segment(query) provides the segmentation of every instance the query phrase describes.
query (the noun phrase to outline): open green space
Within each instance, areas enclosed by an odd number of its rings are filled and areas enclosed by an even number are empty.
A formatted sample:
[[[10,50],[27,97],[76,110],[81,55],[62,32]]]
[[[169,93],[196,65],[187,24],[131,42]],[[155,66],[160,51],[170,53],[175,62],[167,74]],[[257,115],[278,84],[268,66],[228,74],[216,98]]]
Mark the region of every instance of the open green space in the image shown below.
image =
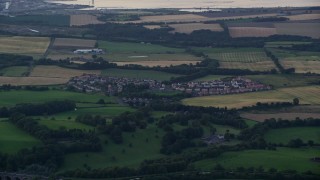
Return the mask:
[[[267,132],[264,137],[268,142],[275,143],[280,143],[287,144],[290,140],[300,138],[302,141],[306,143],[310,140],[311,140],[315,143],[320,143],[320,128],[316,127],[291,127],[289,128],[285,128],[273,129]]]
[[[5,121],[0,121],[0,133],[1,131],[0,140],[0,152],[3,153],[13,154],[24,148],[31,148],[34,146],[39,145],[42,143],[40,141],[19,129],[9,122]]]
[[[300,104],[309,104],[316,105],[320,104],[320,86],[306,86],[304,87],[282,88],[274,90],[248,93],[238,94],[222,95],[206,96],[198,97],[183,99],[182,102],[187,105],[202,106],[208,107],[211,106],[218,107],[239,108],[254,105],[258,102],[268,103],[275,102],[292,102],[293,98],[297,98],[300,100]]]
[[[298,149],[282,148],[277,148],[277,151],[265,150],[250,150],[235,152],[227,152],[216,158],[203,160],[199,161],[195,163],[195,167],[199,169],[208,170],[212,169],[218,164],[222,165],[223,167],[231,169],[235,169],[239,167],[243,167],[247,168],[252,167],[262,167],[266,170],[271,168],[275,168],[279,170],[295,170],[301,172],[311,171],[315,173],[319,173],[319,169],[320,167],[319,163],[313,162],[309,159],[319,156],[319,148],[302,148]]]
[[[84,169],[85,165],[86,165],[92,168],[103,168],[107,167],[116,166],[120,167],[125,166],[136,168],[142,162],[147,159],[159,158],[163,156],[160,152],[161,142],[161,137],[163,136],[164,132],[153,125],[149,125],[146,129],[138,130],[133,133],[123,133],[123,138],[124,142],[121,144],[115,144],[107,137],[102,136],[103,151],[98,153],[78,153],[70,154],[66,155],[65,162],[60,170],[62,171],[70,169],[75,169],[77,168]],[[107,140],[107,144],[104,142]]]
[[[73,120],[63,120],[52,118],[50,119],[42,119],[38,121],[38,123],[46,126],[51,129],[55,130],[64,129],[77,129],[86,130],[90,130],[94,129],[93,127],[77,122],[76,122]]]
[[[13,67],[9,67],[1,69],[0,70],[0,75],[3,76],[16,77],[25,76],[28,71],[29,68],[26,66],[11,66]]]
[[[18,16],[13,16],[15,17],[7,16],[0,16],[0,22],[6,24],[19,24],[38,25],[43,25],[62,26],[69,26],[70,24],[70,16],[66,15],[20,15]]]
[[[293,41],[275,41],[271,42],[267,42],[265,43],[265,47],[270,48],[285,47],[292,47],[292,45],[305,44],[310,44],[311,42],[294,41]]]
[[[10,91],[1,91],[0,96],[1,101],[0,102],[0,107],[3,106],[13,106],[20,103],[42,103],[50,101],[59,100],[69,100],[77,102],[87,102],[96,103],[99,99],[103,99],[106,101],[104,102],[109,102],[113,101],[114,97],[109,97],[98,94],[86,94],[82,93],[65,91],[59,90],[37,91],[16,90],[12,90]]]
[[[107,69],[102,71],[102,75],[110,76],[123,77],[135,78],[144,79],[164,80],[170,80],[171,77],[178,77],[179,75],[168,73],[156,71],[148,70],[136,70],[118,69]]]

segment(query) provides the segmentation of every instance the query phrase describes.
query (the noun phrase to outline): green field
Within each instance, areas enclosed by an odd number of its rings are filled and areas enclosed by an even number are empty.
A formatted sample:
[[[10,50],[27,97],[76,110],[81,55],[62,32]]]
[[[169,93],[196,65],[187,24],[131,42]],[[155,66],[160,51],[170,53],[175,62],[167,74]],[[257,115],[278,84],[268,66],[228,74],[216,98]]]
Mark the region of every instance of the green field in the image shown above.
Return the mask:
[[[92,168],[101,168],[113,166],[126,166],[135,168],[143,161],[147,159],[159,158],[163,156],[160,152],[161,145],[160,140],[164,133],[162,130],[157,128],[153,125],[149,125],[146,129],[142,130],[138,130],[134,133],[123,133],[123,137],[124,141],[123,144],[114,144],[110,139],[106,137],[102,137],[103,151],[99,153],[78,153],[66,155],[65,162],[60,170],[62,171],[70,169],[84,168],[84,163]],[[108,144],[103,143],[106,140],[108,140]],[[128,146],[131,142],[132,147]],[[148,139],[148,142],[145,140]],[[134,134],[134,136],[131,135]],[[155,137],[158,136],[158,138]]]
[[[110,102],[114,100],[112,99],[114,98],[105,96],[98,94],[86,94],[74,92],[56,90],[42,91],[35,91],[17,90],[13,90],[11,91],[2,91],[0,94],[0,107],[3,106],[14,106],[15,104],[22,103],[42,103],[50,101],[59,100],[71,100],[77,102],[88,102],[95,103],[100,99],[104,99],[106,103],[107,102]]]
[[[320,105],[320,86],[307,86],[305,87],[283,88],[274,90],[257,92],[239,94],[223,95],[208,96],[189,98],[182,100],[183,103],[187,105],[202,106],[208,107],[209,106],[220,107],[237,108],[241,108],[241,107],[254,105],[258,102],[270,103],[273,102],[292,102],[293,99],[297,97],[300,101],[300,104],[305,104]]]
[[[0,68],[0,72],[1,76],[18,77],[25,76],[28,71],[29,68],[26,66],[11,66],[13,67],[9,67],[1,69]]]
[[[305,143],[309,140],[315,141],[313,142],[316,143],[320,143],[320,128],[316,127],[290,127],[292,128],[287,128],[273,129],[269,131],[265,134],[265,138],[268,142],[275,143],[280,143],[287,144],[290,140],[299,138],[305,142]]]
[[[13,154],[24,148],[31,148],[34,146],[41,144],[41,142],[35,138],[29,135],[16,127],[12,124],[8,122],[4,121],[0,121],[0,130],[1,134],[0,139],[0,152],[5,153]]]
[[[148,43],[136,43],[118,42],[98,41],[99,48],[105,49],[107,53],[105,57],[112,61],[162,61],[166,60],[179,61],[179,60],[183,61],[202,60],[194,56],[186,53],[184,49],[167,47],[159,45],[156,45]]]
[[[267,42],[265,43],[265,47],[270,48],[285,47],[292,47],[292,45],[305,44],[309,44],[312,42],[308,42],[294,41],[275,41],[273,42]]]
[[[145,79],[164,80],[170,80],[171,77],[175,77],[179,76],[179,75],[168,73],[155,71],[147,70],[136,70],[118,69],[107,69],[102,71],[102,75],[108,76],[125,77],[134,78]]]
[[[54,118],[55,119],[44,119],[46,118],[39,120],[39,124],[44,125],[51,129],[55,130],[64,129],[76,129],[89,130],[93,130],[94,128],[90,126],[80,123],[76,122],[73,120],[62,120],[58,119],[58,120]]]
[[[311,171],[315,173],[319,173],[319,169],[320,167],[319,163],[312,162],[310,159],[319,155],[319,149],[313,148],[302,148],[298,149],[282,148],[276,148],[279,149],[275,151],[265,150],[249,150],[237,152],[227,152],[216,158],[203,160],[199,161],[195,163],[195,167],[199,169],[208,170],[213,169],[215,165],[219,164],[226,168],[235,169],[238,167],[245,167],[245,168],[262,166],[266,170],[271,168],[275,168],[279,170],[295,170],[299,172]]]

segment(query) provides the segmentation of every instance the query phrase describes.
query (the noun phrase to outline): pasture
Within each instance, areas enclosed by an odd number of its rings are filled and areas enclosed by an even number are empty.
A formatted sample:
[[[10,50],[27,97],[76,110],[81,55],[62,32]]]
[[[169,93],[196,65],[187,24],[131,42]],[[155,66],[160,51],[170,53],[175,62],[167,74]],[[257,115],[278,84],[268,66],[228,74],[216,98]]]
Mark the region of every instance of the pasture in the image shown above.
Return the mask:
[[[69,120],[65,120],[47,119],[42,119],[37,122],[40,124],[46,126],[51,129],[55,130],[64,129],[74,129],[89,130],[93,130],[94,128],[90,126],[77,122]]]
[[[128,65],[132,64],[144,66],[151,67],[161,66],[160,67],[172,66],[170,65],[175,66],[185,64],[195,64],[201,61],[170,61],[166,61],[160,60],[162,61],[138,61],[130,62],[132,61],[127,62],[121,61],[123,62],[113,62],[120,66]]]
[[[156,71],[148,70],[136,70],[118,69],[107,69],[102,71],[102,75],[108,76],[123,77],[136,78],[141,79],[145,79],[164,80],[170,80],[171,77],[176,77],[180,75]]]
[[[19,129],[9,122],[5,121],[0,121],[0,130],[1,134],[0,139],[0,152],[3,153],[13,154],[24,148],[31,148],[34,146],[39,145],[42,143],[40,141]]]
[[[315,73],[320,74],[320,58],[318,61],[298,60],[283,59],[282,61],[281,59],[281,63],[284,67],[285,68],[295,68],[295,72],[298,73]]]
[[[320,105],[320,86],[307,86],[305,87],[283,88],[274,90],[257,92],[238,94],[224,95],[208,96],[189,98],[182,100],[183,103],[187,105],[199,106],[203,106],[207,107],[212,106],[217,107],[240,108],[247,106],[255,105],[258,102],[266,103],[277,102],[291,102],[295,98],[299,98],[301,104],[305,104]]]
[[[190,34],[194,31],[201,30],[208,30],[218,32],[224,31],[224,29],[219,25],[221,24],[213,24],[195,23],[189,23],[185,24],[169,24],[169,27],[174,28],[174,30],[170,32],[175,33],[183,33]]]
[[[65,84],[68,80],[69,79],[61,78],[42,77],[8,77],[0,76],[0,85],[7,84],[15,85],[19,86],[30,85],[52,85]]]
[[[198,169],[207,170],[213,169],[217,164],[219,164],[226,168],[231,169],[235,169],[239,167],[249,168],[250,167],[261,167],[267,170],[271,168],[275,168],[279,170],[295,170],[301,172],[311,171],[315,173],[319,173],[319,164],[310,160],[312,158],[318,156],[319,149],[315,148],[301,148],[297,149],[283,148],[277,148],[277,151],[265,150],[250,150],[235,152],[227,152],[216,158],[202,160],[195,163],[195,167]]]
[[[10,67],[5,68],[1,69],[0,68],[0,72],[1,76],[14,77],[19,77],[24,76],[28,73],[29,67],[25,66],[12,66]],[[1,79],[0,81],[1,83]]]
[[[50,43],[50,38],[44,37],[33,37],[13,36],[1,36],[0,39],[0,53],[6,53],[22,55],[27,55],[35,57],[33,58],[38,58],[42,56],[46,51]]]
[[[71,38],[55,38],[53,45],[54,48],[62,47],[63,48],[93,48],[95,47],[96,41],[94,40],[79,39]]]
[[[320,23],[274,23],[275,26],[277,31],[277,34],[284,35],[291,35],[306,36],[314,38],[320,38]]]
[[[98,20],[96,16],[87,14],[77,14],[75,15],[71,15],[70,18],[70,26],[82,26],[92,24],[104,24],[104,22]]]
[[[266,37],[277,34],[276,30],[275,28],[257,27],[229,27],[229,33],[232,38],[247,37]]]
[[[286,128],[274,129],[270,130],[265,134],[264,138],[265,138],[267,142],[274,143],[278,143],[287,144],[290,140],[299,138],[305,143],[306,143],[310,140],[311,140],[315,143],[320,143],[320,128],[316,127],[289,127],[291,128]]]
[[[57,90],[39,91],[14,90],[10,91],[2,91],[0,94],[0,107],[3,106],[14,106],[15,104],[24,103],[42,103],[50,101],[61,100],[69,100],[77,102],[79,102],[96,103],[99,99],[103,99],[107,102],[114,102],[114,98],[105,96],[98,94],[88,94],[73,92]]]
[[[272,118],[277,119],[294,120],[298,117],[301,119],[313,118],[317,118],[320,119],[320,113],[296,113],[292,112],[290,113],[245,113],[241,114],[241,117],[244,118],[256,121],[262,122],[266,119],[270,119]]]
[[[286,16],[284,17],[291,19],[289,20],[294,21],[309,20],[313,20],[320,19],[320,14],[300,14],[296,15]]]

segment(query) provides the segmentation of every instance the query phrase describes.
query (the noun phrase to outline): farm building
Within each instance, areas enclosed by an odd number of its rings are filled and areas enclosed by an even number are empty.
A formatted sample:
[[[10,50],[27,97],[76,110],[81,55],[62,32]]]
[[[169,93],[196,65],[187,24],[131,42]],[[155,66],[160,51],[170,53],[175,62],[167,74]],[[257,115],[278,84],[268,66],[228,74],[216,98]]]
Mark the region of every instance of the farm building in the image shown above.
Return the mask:
[[[105,52],[101,49],[78,49],[73,52],[75,54],[102,54]]]

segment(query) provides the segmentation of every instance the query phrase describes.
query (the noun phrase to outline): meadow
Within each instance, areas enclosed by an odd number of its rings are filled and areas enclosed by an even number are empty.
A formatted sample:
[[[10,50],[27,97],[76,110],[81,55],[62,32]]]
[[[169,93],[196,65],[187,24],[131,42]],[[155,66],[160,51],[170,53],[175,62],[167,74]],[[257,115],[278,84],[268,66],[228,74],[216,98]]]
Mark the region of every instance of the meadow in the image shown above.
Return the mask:
[[[310,140],[311,140],[315,143],[320,143],[320,129],[317,127],[289,127],[291,128],[287,128],[273,129],[268,131],[264,136],[267,142],[274,143],[281,143],[286,144],[291,140],[299,138],[304,142],[306,143]]]
[[[171,77],[175,77],[179,76],[179,75],[168,73],[155,71],[149,70],[136,70],[118,69],[107,69],[102,71],[102,75],[108,76],[121,77],[137,78],[142,79],[147,79],[162,80],[160,81],[166,80],[170,80]]]
[[[237,108],[241,108],[241,107],[254,105],[258,102],[268,103],[275,102],[291,102],[295,98],[299,98],[301,104],[305,104],[320,105],[320,97],[318,96],[320,93],[320,86],[307,86],[305,87],[283,88],[274,90],[257,92],[238,94],[224,95],[208,96],[189,98],[182,100],[182,103],[187,105],[202,106],[208,107],[209,106],[220,107]]]
[[[306,36],[310,37],[315,38],[315,39],[320,37],[320,32],[319,34],[320,28],[319,23],[274,23],[274,24],[276,28],[277,34],[284,35],[291,35]]]
[[[6,53],[22,55],[27,55],[32,56],[35,58],[40,58],[46,51],[48,47],[50,42],[50,38],[46,37],[33,37],[13,36],[1,36],[0,39],[0,53]]]
[[[71,38],[55,38],[53,45],[53,47],[63,47],[63,48],[67,47],[76,48],[74,47],[79,47],[94,48],[96,43],[96,41],[94,40],[79,39]]]
[[[0,131],[2,135],[0,137],[0,152],[3,153],[13,154],[24,148],[32,148],[32,147],[37,145],[41,145],[41,141],[33,137],[19,129],[12,124],[6,121],[0,121]]]
[[[54,85],[65,84],[68,80],[69,79],[61,78],[42,77],[8,77],[0,76],[0,85],[7,84],[15,85],[19,86],[30,85]]]
[[[224,29],[219,25],[221,24],[213,24],[195,23],[188,23],[184,24],[169,24],[169,27],[174,28],[174,30],[170,32],[175,33],[183,33],[190,34],[194,31],[201,30],[208,30],[218,32],[224,31]]]
[[[26,75],[27,71],[28,73],[29,67],[25,66],[10,66],[12,67],[8,67],[6,68],[0,69],[0,73],[2,76],[15,77],[20,77]]]
[[[249,37],[266,37],[277,34],[276,33],[276,29],[274,28],[256,27],[229,27],[229,33],[232,38]]]
[[[319,173],[319,164],[310,160],[312,158],[318,156],[319,149],[315,148],[301,148],[297,149],[283,148],[277,148],[277,151],[267,150],[248,150],[237,152],[227,152],[216,158],[203,160],[199,161],[195,163],[195,167],[199,169],[205,170],[209,170],[214,168],[218,164],[222,165],[223,167],[231,169],[235,169],[239,167],[243,167],[247,168],[252,167],[261,167],[267,170],[271,168],[275,168],[279,170],[295,170],[301,172],[311,171],[315,173]]]

